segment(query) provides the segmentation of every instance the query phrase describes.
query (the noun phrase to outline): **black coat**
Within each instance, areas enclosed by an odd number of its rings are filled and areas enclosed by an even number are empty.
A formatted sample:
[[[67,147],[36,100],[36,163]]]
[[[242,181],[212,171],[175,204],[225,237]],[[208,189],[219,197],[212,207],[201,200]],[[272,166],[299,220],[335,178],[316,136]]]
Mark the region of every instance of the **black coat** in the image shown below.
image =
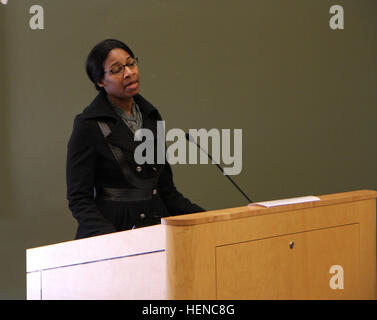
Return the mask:
[[[137,227],[160,223],[160,217],[204,211],[201,207],[192,203],[178,192],[174,184],[170,165],[166,162],[165,164],[137,164],[134,159],[134,150],[140,142],[135,142],[133,133],[113,109],[107,99],[106,94],[101,92],[83,112],[75,117],[72,134],[68,144],[66,175],[67,181],[67,198],[69,202],[69,207],[78,223],[76,238],[81,238],[125,230]],[[161,119],[159,111],[140,95],[136,95],[134,99],[141,111],[143,120],[143,127],[151,130],[156,138],[157,121]],[[150,195],[148,199],[139,200],[132,198],[132,191],[126,202],[103,197],[101,191],[109,188],[116,189],[141,191]],[[128,180],[123,174],[120,166],[107,143],[121,148],[130,175]],[[110,135],[105,139],[97,120],[105,121],[111,129]]]

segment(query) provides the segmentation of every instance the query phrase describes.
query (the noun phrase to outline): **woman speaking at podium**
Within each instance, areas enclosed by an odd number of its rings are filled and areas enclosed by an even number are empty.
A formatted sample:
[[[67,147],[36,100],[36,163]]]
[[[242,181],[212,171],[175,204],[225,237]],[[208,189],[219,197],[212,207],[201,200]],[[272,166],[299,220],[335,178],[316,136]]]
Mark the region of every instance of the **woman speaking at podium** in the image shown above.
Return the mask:
[[[141,227],[160,223],[161,217],[205,211],[201,207],[193,203],[182,195],[174,185],[171,167],[166,160],[164,164],[138,164],[134,158],[134,151],[138,144],[134,139],[134,134],[138,129],[145,128],[151,130],[156,138],[157,121],[162,120],[157,109],[139,94],[139,83],[140,77],[137,58],[128,46],[119,40],[107,39],[97,44],[88,55],[86,63],[87,75],[99,92],[93,101],[74,119],[73,130],[68,145],[66,173],[69,207],[78,223],[76,239]],[[155,144],[154,152],[156,156],[157,149]]]

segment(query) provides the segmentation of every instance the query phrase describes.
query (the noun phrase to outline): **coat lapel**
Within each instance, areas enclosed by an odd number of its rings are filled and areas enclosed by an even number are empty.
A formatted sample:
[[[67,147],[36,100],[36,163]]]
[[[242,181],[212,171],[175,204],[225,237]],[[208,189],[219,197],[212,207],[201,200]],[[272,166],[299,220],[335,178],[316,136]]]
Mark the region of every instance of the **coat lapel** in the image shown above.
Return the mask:
[[[100,92],[90,105],[83,111],[83,117],[87,119],[102,120],[107,122],[111,130],[111,132],[107,138],[107,142],[128,151],[134,152],[135,148],[142,142],[138,141],[134,141],[134,134],[119,116],[115,113],[104,92]],[[140,109],[143,119],[143,128],[146,128],[152,131],[155,138],[157,137],[157,125],[156,127],[157,120],[162,120],[157,110],[145,99],[140,95],[136,95],[134,98]]]
[[[110,123],[109,125],[111,129],[111,133],[110,134],[107,138],[108,143],[112,144],[121,148],[122,149],[127,150],[133,152],[137,146],[138,142],[134,140],[134,134],[124,122],[122,119],[118,119],[118,121],[112,126]]]

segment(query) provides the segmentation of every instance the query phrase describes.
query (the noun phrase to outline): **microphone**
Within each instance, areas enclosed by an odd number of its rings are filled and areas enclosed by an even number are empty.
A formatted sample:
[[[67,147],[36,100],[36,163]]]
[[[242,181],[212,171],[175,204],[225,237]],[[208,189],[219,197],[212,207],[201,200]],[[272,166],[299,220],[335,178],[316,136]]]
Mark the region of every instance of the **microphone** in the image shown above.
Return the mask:
[[[192,142],[201,150],[205,153],[219,169],[239,191],[249,202],[249,203],[253,203],[253,202],[229,176],[225,174],[223,168],[213,160],[212,156],[197,143],[192,137],[189,133],[185,133],[185,135],[186,139],[190,142]]]

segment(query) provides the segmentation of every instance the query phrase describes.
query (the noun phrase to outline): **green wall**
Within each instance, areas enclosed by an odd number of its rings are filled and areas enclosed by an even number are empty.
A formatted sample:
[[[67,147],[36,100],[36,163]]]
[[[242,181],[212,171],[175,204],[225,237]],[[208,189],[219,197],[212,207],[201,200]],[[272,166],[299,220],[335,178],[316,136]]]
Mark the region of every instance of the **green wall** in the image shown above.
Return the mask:
[[[234,0],[142,0],[136,1],[10,0],[7,6],[0,5],[0,108],[1,183],[0,246],[1,261],[0,299],[24,299],[26,295],[25,249],[70,240],[74,237],[76,224],[67,207],[65,177],[66,145],[72,129],[73,119],[97,94],[85,75],[84,62],[89,51],[97,42],[110,37],[126,41],[140,59],[141,93],[161,111],[168,128],[241,128],[243,132],[243,169],[240,175],[233,177],[255,202],[304,195],[317,195],[361,189],[376,189],[377,173],[376,125],[377,111],[377,2],[373,0],[319,0]],[[173,169],[177,186],[185,195],[208,209],[214,209],[244,205],[244,199],[213,165],[175,165]],[[44,7],[44,30],[31,30],[29,26],[29,9],[34,3]],[[344,30],[331,30],[329,8],[334,4],[343,5],[345,24]]]

